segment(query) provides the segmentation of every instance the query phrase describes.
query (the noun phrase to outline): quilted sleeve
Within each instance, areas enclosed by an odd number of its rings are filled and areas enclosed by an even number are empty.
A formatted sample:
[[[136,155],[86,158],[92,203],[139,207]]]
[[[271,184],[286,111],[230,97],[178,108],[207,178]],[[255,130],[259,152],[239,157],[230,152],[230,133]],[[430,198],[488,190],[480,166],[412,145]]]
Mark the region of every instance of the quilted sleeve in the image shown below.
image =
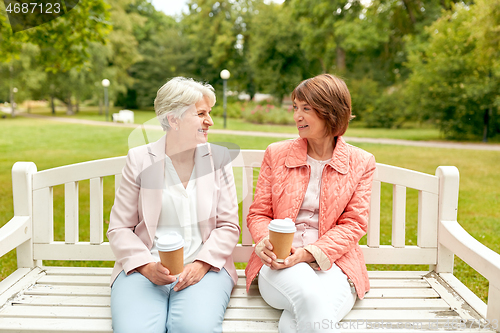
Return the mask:
[[[273,218],[272,197],[272,193],[271,189],[273,180],[271,162],[271,147],[268,147],[265,152],[259,175],[255,193],[254,200],[249,209],[249,212],[247,216],[247,225],[252,237],[257,245],[262,239],[268,235],[268,225]]]
[[[324,234],[314,243],[309,246],[320,248],[322,253],[317,260],[321,268],[325,270],[329,269],[334,262],[357,245],[362,236],[366,234],[368,222],[372,181],[376,166],[374,157],[371,155],[365,165],[363,173],[359,179],[354,191],[343,212],[338,219],[336,224]],[[329,259],[329,263],[325,262],[323,254]],[[313,253],[315,250],[309,251]]]

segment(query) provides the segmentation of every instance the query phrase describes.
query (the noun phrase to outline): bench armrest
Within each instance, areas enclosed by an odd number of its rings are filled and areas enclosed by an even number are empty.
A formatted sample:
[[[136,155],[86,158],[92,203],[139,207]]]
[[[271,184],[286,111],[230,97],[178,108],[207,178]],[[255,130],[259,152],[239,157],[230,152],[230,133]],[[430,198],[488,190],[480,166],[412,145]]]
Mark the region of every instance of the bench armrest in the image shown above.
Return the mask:
[[[31,238],[31,218],[28,216],[15,216],[6,224],[0,228],[0,257],[11,251]]]
[[[491,321],[496,320],[497,325],[500,317],[500,255],[487,247],[478,241],[473,237],[455,221],[441,221],[439,241],[441,244],[455,254],[489,281],[488,300],[486,319]],[[496,326],[497,332],[500,332],[500,327]]]
[[[440,228],[440,232],[442,233],[439,238],[440,243],[450,250],[478,272],[490,281],[498,280],[499,285],[500,283],[500,255],[487,247],[478,241],[473,237],[456,221],[441,221],[442,228]]]

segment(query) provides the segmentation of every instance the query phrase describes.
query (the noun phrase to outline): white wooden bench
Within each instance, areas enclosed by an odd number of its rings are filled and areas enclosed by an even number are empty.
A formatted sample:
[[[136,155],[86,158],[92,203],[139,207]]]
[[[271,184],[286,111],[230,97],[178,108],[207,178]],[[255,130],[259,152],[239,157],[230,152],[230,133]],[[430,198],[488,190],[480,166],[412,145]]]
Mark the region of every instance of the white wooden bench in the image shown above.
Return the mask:
[[[423,271],[369,271],[371,290],[363,300],[358,300],[353,309],[340,324],[341,332],[372,332],[390,329],[391,332],[409,332],[421,329],[433,332],[459,329],[465,332],[497,332],[500,316],[500,255],[486,248],[468,234],[457,222],[458,187],[459,183],[458,170],[454,167],[439,167],[434,176],[378,163],[373,188],[369,228],[363,251],[368,264],[419,264],[429,268]],[[103,194],[106,189],[102,177],[113,176],[115,181],[106,181],[111,193],[118,184],[125,157],[117,157],[38,171],[33,162],[17,162],[13,168],[14,217],[0,229],[0,256],[16,248],[18,269],[0,283],[0,332],[112,332],[111,325],[109,276],[112,269],[96,267],[50,267],[43,262],[49,260],[94,261],[114,261],[113,254],[103,236],[105,232]],[[239,270],[240,279],[232,294],[223,327],[224,332],[277,332],[277,321],[281,312],[268,307],[260,296],[257,285],[253,285],[249,293],[245,292],[244,273]],[[242,200],[242,218],[244,222],[252,198],[254,179],[263,156],[263,151],[241,151],[233,162],[235,176]],[[488,306],[478,298],[453,275],[454,253],[489,280]],[[393,186],[392,231],[392,245],[381,245],[381,192],[387,185],[381,187],[381,183],[389,183]],[[416,189],[418,193],[418,240],[416,245],[409,245],[405,234],[406,188]],[[243,222],[242,240],[235,250],[235,261],[246,262],[253,250],[251,236]],[[90,195],[90,222],[79,220],[79,196],[88,182]],[[54,216],[64,221],[64,236],[55,237]],[[79,240],[79,225],[90,225],[90,236],[86,242]],[[64,186],[64,204],[53,205],[54,192],[61,193]]]
[[[121,110],[117,113],[114,113],[112,114],[112,118],[113,122],[134,123],[134,112],[129,110]]]

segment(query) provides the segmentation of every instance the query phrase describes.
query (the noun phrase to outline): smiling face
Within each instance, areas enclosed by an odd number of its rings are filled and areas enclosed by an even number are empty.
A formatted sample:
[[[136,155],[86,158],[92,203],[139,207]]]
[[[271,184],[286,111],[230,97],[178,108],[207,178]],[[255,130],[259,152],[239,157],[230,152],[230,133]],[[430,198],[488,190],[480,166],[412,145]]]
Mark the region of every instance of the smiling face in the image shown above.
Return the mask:
[[[195,145],[207,142],[208,136],[208,128],[214,124],[210,115],[211,111],[211,106],[207,97],[203,97],[201,100],[187,110],[182,118],[178,123],[177,129],[179,130],[173,129],[173,131],[178,131],[181,136],[182,134],[182,140],[186,143],[191,143]],[[173,127],[176,128],[175,124]]]
[[[326,124],[324,120],[319,117],[318,114],[307,102],[294,99],[293,105],[294,113],[293,117],[298,129],[299,135],[301,138],[305,138],[311,140],[321,139],[324,138],[326,133],[325,128]]]

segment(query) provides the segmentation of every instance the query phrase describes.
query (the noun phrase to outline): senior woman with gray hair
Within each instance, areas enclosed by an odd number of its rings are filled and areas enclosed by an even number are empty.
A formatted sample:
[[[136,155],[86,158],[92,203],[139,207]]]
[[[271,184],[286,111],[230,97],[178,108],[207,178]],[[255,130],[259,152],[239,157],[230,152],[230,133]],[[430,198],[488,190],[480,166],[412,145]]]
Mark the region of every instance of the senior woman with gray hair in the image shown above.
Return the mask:
[[[111,213],[109,229],[107,234],[116,259],[111,282],[111,301],[113,332],[147,333],[164,332],[183,333],[221,332],[224,315],[237,276],[231,253],[239,240],[238,208],[230,157],[227,148],[207,144],[207,131],[213,124],[210,113],[215,101],[214,89],[209,85],[197,82],[191,79],[177,77],[172,79],[159,89],[155,102],[155,111],[166,134],[159,141],[131,149],[128,153],[120,184]],[[184,237],[184,271],[177,277],[172,275],[160,262],[157,245],[157,239],[173,230]]]

